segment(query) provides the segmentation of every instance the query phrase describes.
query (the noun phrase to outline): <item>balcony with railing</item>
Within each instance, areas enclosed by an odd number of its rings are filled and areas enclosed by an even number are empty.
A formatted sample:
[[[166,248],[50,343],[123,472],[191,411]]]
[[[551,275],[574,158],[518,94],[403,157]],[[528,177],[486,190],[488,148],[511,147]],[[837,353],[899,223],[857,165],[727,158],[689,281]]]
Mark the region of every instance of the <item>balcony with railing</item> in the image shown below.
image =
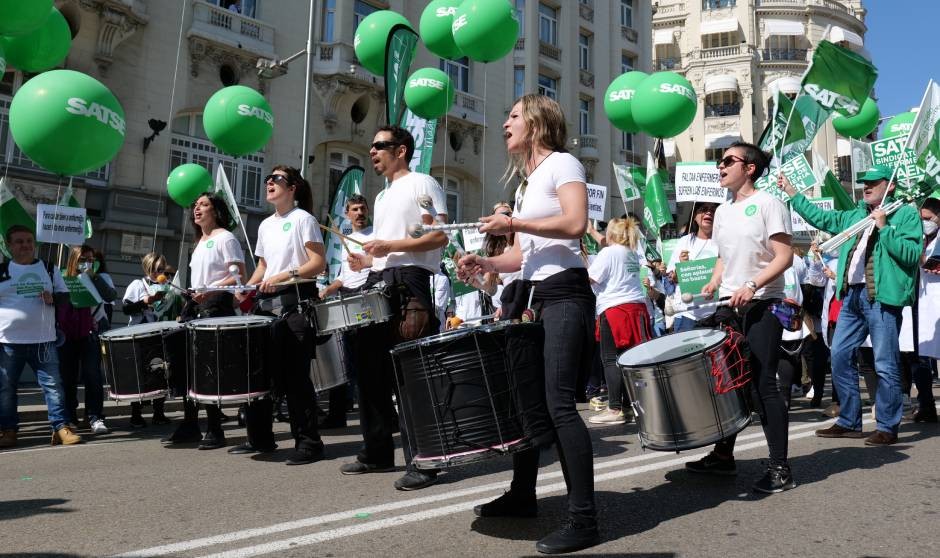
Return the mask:
[[[459,118],[482,127],[484,123],[483,113],[484,107],[484,102],[482,98],[462,91],[456,91],[454,104],[448,113],[452,117]]]
[[[578,139],[578,153],[580,158],[582,159],[595,160],[593,161],[599,160],[598,141],[598,137],[595,135],[581,135]]]
[[[756,0],[756,9],[775,9],[790,8],[794,9],[819,8],[824,8],[834,12],[840,12],[854,17],[858,17],[855,8],[837,0]]]
[[[704,48],[693,52],[693,59],[700,60],[714,60],[739,56],[749,55],[749,46],[745,44],[735,44],[737,45],[709,48]]]
[[[654,71],[669,71],[679,69],[681,65],[681,59],[674,57],[668,57],[666,58],[653,59],[653,65]]]
[[[760,50],[760,61],[765,62],[806,62],[808,49],[795,49],[785,48],[783,49],[764,49]]]
[[[704,108],[704,117],[709,118],[735,116],[740,115],[741,106],[739,102],[733,102],[735,103],[712,104],[706,104]]]
[[[543,41],[539,41],[539,51],[540,55],[544,56],[560,61],[561,55],[561,49],[558,47],[549,43]]]
[[[665,5],[661,2],[657,8],[653,18],[654,21],[658,23],[666,21],[673,22],[685,19],[688,15],[687,7],[685,2],[677,2]]]
[[[581,0],[579,3],[579,13],[581,18],[589,22],[593,22],[594,16],[594,0]]]
[[[192,6],[193,10],[192,22],[189,32],[189,36],[197,36],[207,40],[217,42],[235,49],[244,50],[261,57],[276,58],[274,47],[275,30],[273,26],[257,19],[236,13],[202,0],[193,0]]]
[[[313,60],[313,69],[315,74],[328,75],[342,74],[356,80],[384,87],[384,81],[362,67],[355,53],[353,46],[345,43],[317,43]]]
[[[524,50],[525,48],[525,38],[523,37],[524,38],[520,38],[516,41],[514,49],[517,50]]]
[[[702,11],[722,9],[727,8],[732,8],[736,6],[736,0],[702,0]]]

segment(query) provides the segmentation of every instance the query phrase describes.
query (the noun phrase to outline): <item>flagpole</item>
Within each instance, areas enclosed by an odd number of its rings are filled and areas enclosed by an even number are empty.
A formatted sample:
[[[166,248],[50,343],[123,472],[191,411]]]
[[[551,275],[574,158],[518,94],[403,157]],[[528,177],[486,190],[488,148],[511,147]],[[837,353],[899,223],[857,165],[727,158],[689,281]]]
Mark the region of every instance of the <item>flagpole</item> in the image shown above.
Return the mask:
[[[910,155],[908,152],[907,147],[910,143],[911,138],[923,123],[923,119],[927,117],[924,115],[930,111],[925,109],[924,105],[931,90],[931,87],[934,82],[933,79],[930,79],[918,107],[918,113],[906,138],[901,148],[901,159],[898,164],[894,167],[889,184],[894,181],[897,171],[901,164],[907,163],[907,159]],[[888,189],[886,188],[879,206],[883,205],[888,193]]]
[[[301,155],[301,162],[300,166],[301,174],[305,179],[308,175],[309,159],[308,151],[309,137],[309,117],[312,62],[312,50],[314,14],[314,0],[310,0],[308,14],[308,30],[306,46],[306,72],[304,94],[303,129]]]

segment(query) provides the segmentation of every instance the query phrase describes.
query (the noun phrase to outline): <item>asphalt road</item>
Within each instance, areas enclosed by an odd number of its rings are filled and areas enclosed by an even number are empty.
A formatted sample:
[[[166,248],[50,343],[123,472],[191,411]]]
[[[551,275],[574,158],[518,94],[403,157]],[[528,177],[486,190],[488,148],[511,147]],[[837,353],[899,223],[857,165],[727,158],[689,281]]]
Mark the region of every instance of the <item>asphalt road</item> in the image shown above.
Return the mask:
[[[474,517],[472,506],[500,495],[511,477],[510,459],[500,458],[447,471],[435,486],[414,493],[397,492],[391,485],[401,472],[343,477],[337,469],[355,454],[360,440],[354,414],[349,428],[323,432],[329,458],[312,465],[289,467],[284,464],[290,444],[287,424],[276,424],[282,450],[268,456],[232,456],[223,450],[197,451],[193,446],[166,450],[157,440],[173,426],[128,431],[126,417],[111,419],[115,431],[74,447],[49,447],[45,423],[24,424],[20,447],[0,453],[0,556],[280,556],[535,556],[534,541],[559,526],[565,505],[564,482],[554,452],[543,454],[539,486],[539,519],[485,520]],[[800,401],[791,413],[790,456],[798,488],[779,495],[757,496],[749,488],[762,472],[767,449],[759,426],[751,425],[738,437],[738,477],[712,478],[685,473],[682,463],[702,456],[706,449],[679,454],[644,451],[637,442],[635,425],[591,428],[595,452],[595,475],[603,544],[580,554],[595,556],[820,556],[936,556],[940,538],[940,425],[904,424],[898,445],[888,448],[866,448],[860,440],[816,439],[813,430],[830,422]],[[242,441],[245,430],[232,423],[225,425],[230,445]],[[869,415],[865,430],[874,428]]]

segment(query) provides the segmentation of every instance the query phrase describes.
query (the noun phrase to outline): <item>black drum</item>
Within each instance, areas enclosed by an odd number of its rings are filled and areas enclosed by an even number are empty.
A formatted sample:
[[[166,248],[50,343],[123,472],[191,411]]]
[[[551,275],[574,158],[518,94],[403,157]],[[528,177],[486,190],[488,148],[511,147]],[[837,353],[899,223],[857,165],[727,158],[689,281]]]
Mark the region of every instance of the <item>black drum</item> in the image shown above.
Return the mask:
[[[191,347],[188,373],[189,397],[200,402],[217,404],[246,402],[263,397],[271,390],[272,367],[276,363],[272,333],[273,317],[248,315],[240,316],[197,319],[186,323]]]
[[[114,329],[100,334],[102,360],[110,398],[119,401],[140,401],[156,399],[167,396],[171,377],[185,377],[186,363],[186,332],[184,326],[176,322],[152,322]]]
[[[471,328],[461,329],[397,345],[392,354],[401,395],[400,410],[414,455],[413,462],[417,468],[430,469],[469,463],[529,447],[535,443],[541,444],[551,431],[544,399],[544,374],[542,356],[544,333],[541,324],[499,322]]]

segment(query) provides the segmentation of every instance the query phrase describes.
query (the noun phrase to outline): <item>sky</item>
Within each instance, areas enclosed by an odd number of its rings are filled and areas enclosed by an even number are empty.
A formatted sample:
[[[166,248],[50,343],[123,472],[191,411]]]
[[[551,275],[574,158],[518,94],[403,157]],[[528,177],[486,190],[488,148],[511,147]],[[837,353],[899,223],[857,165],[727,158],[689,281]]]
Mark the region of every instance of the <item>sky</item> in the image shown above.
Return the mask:
[[[868,11],[866,18],[867,31],[865,42],[878,72],[875,90],[881,115],[885,117],[908,111],[919,104],[929,79],[940,80],[940,54],[937,49],[938,31],[937,23],[940,19],[940,0],[863,0],[863,5]]]

